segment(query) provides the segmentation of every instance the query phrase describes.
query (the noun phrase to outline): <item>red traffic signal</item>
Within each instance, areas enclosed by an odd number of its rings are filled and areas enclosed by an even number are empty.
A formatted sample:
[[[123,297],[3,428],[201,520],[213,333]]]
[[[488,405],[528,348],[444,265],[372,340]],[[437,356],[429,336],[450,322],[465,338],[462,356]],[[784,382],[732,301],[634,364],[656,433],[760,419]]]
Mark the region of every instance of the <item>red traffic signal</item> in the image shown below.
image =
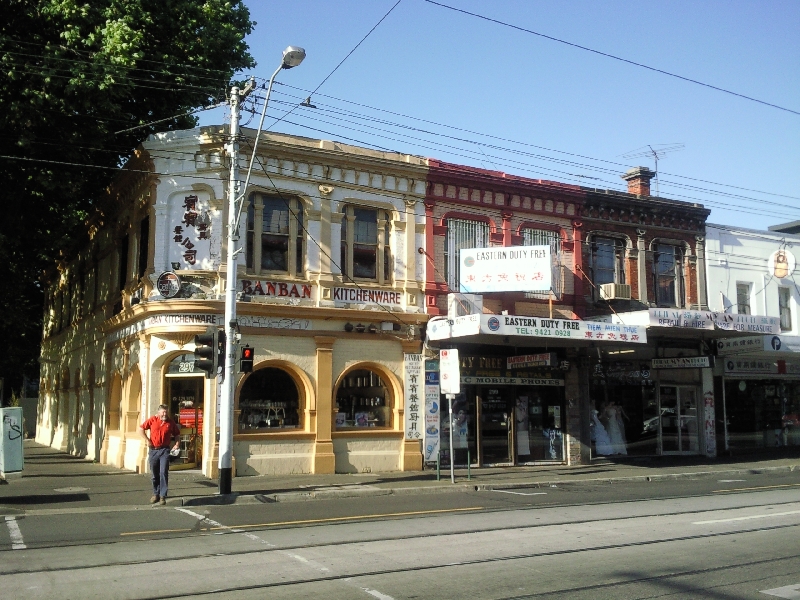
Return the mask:
[[[253,371],[254,353],[254,349],[248,346],[244,346],[246,347],[241,348],[240,371],[242,373],[248,373]]]

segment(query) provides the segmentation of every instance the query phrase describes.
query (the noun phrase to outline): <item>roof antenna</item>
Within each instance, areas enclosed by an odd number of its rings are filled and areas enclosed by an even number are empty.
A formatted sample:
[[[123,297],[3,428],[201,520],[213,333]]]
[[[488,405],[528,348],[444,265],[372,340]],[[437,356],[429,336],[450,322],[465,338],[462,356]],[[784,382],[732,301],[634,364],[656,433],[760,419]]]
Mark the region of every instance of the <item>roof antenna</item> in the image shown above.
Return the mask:
[[[686,146],[682,143],[674,143],[670,144],[658,144],[654,146],[650,145],[643,146],[625,154],[619,155],[626,159],[630,159],[644,157],[653,157],[655,165],[656,196],[660,196],[659,190],[658,163],[659,159],[664,158],[666,154],[683,150]]]

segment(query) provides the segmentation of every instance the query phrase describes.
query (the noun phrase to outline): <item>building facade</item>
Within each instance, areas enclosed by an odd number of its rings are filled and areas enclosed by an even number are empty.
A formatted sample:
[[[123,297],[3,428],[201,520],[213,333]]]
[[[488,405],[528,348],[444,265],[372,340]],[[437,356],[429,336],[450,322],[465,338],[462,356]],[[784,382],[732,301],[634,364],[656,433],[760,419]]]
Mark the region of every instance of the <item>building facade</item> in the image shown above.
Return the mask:
[[[263,134],[239,221],[242,250],[237,272],[237,307],[240,343],[255,350],[254,372],[236,376],[233,458],[236,474],[361,472],[420,469],[422,460],[418,442],[404,440],[403,353],[419,351],[424,321],[424,256],[416,251],[424,244],[425,159],[279,134]],[[138,425],[162,403],[167,404],[183,428],[180,466],[199,468],[208,476],[216,476],[219,384],[194,367],[194,336],[223,324],[228,176],[227,132],[220,126],[152,136],[119,174],[100,212],[89,225],[91,241],[61,265],[49,289],[42,349],[41,395],[37,440],[73,453],[132,470],[145,470],[146,449],[137,433]],[[242,148],[252,147],[253,131],[244,129]]]
[[[718,358],[716,373],[719,380],[718,388],[724,399],[724,448],[729,454],[753,451],[779,451],[800,445],[800,340],[797,319],[800,296],[796,281],[796,258],[800,242],[799,236],[779,231],[762,231],[730,226],[708,225],[708,275],[709,307],[732,320],[766,322],[760,329],[750,329],[750,335],[717,341]]]

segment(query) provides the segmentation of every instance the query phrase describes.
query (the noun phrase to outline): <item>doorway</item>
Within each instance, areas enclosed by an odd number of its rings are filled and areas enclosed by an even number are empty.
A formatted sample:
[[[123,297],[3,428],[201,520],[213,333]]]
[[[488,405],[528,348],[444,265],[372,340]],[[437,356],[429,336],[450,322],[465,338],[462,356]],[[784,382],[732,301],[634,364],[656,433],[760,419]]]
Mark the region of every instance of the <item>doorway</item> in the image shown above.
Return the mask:
[[[170,363],[165,377],[163,403],[168,405],[170,416],[177,421],[180,427],[180,451],[179,456],[171,459],[170,470],[177,470],[197,468],[202,462],[202,437],[204,398],[205,377],[197,375],[194,371],[194,354],[184,354],[175,358]]]
[[[508,465],[514,463],[513,448],[513,389],[510,385],[496,387],[479,387],[478,392],[479,400],[477,404],[479,412],[478,416],[480,424],[479,436],[480,458],[480,465]]]
[[[697,391],[695,387],[687,386],[667,386],[661,385],[659,391],[661,454],[698,454],[700,450],[699,445],[699,432],[697,418]]]

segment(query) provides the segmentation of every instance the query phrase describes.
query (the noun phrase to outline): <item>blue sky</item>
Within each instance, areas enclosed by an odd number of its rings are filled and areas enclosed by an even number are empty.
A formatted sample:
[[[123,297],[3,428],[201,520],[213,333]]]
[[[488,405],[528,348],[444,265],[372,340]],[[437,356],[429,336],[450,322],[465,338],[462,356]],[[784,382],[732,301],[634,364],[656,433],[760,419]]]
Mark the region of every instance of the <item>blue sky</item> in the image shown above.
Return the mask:
[[[619,174],[637,163],[653,168],[653,160],[621,156],[646,145],[685,144],[659,161],[661,196],[703,203],[713,211],[709,222],[765,229],[768,225],[800,219],[800,116],[739,98],[436,6],[422,0],[403,0],[311,99],[316,109],[300,107],[272,130],[395,150],[532,177],[614,189],[625,189]],[[793,0],[725,1],[650,1],[442,0],[442,3],[714,85],[800,112],[800,3]],[[308,51],[303,65],[279,74],[267,113],[278,117],[309,95],[397,0],[296,0],[292,2],[261,2],[247,1],[257,26],[248,41],[259,66],[250,74],[267,79],[278,65],[284,46],[299,45]],[[222,109],[202,113],[201,124],[220,123],[227,117]]]

